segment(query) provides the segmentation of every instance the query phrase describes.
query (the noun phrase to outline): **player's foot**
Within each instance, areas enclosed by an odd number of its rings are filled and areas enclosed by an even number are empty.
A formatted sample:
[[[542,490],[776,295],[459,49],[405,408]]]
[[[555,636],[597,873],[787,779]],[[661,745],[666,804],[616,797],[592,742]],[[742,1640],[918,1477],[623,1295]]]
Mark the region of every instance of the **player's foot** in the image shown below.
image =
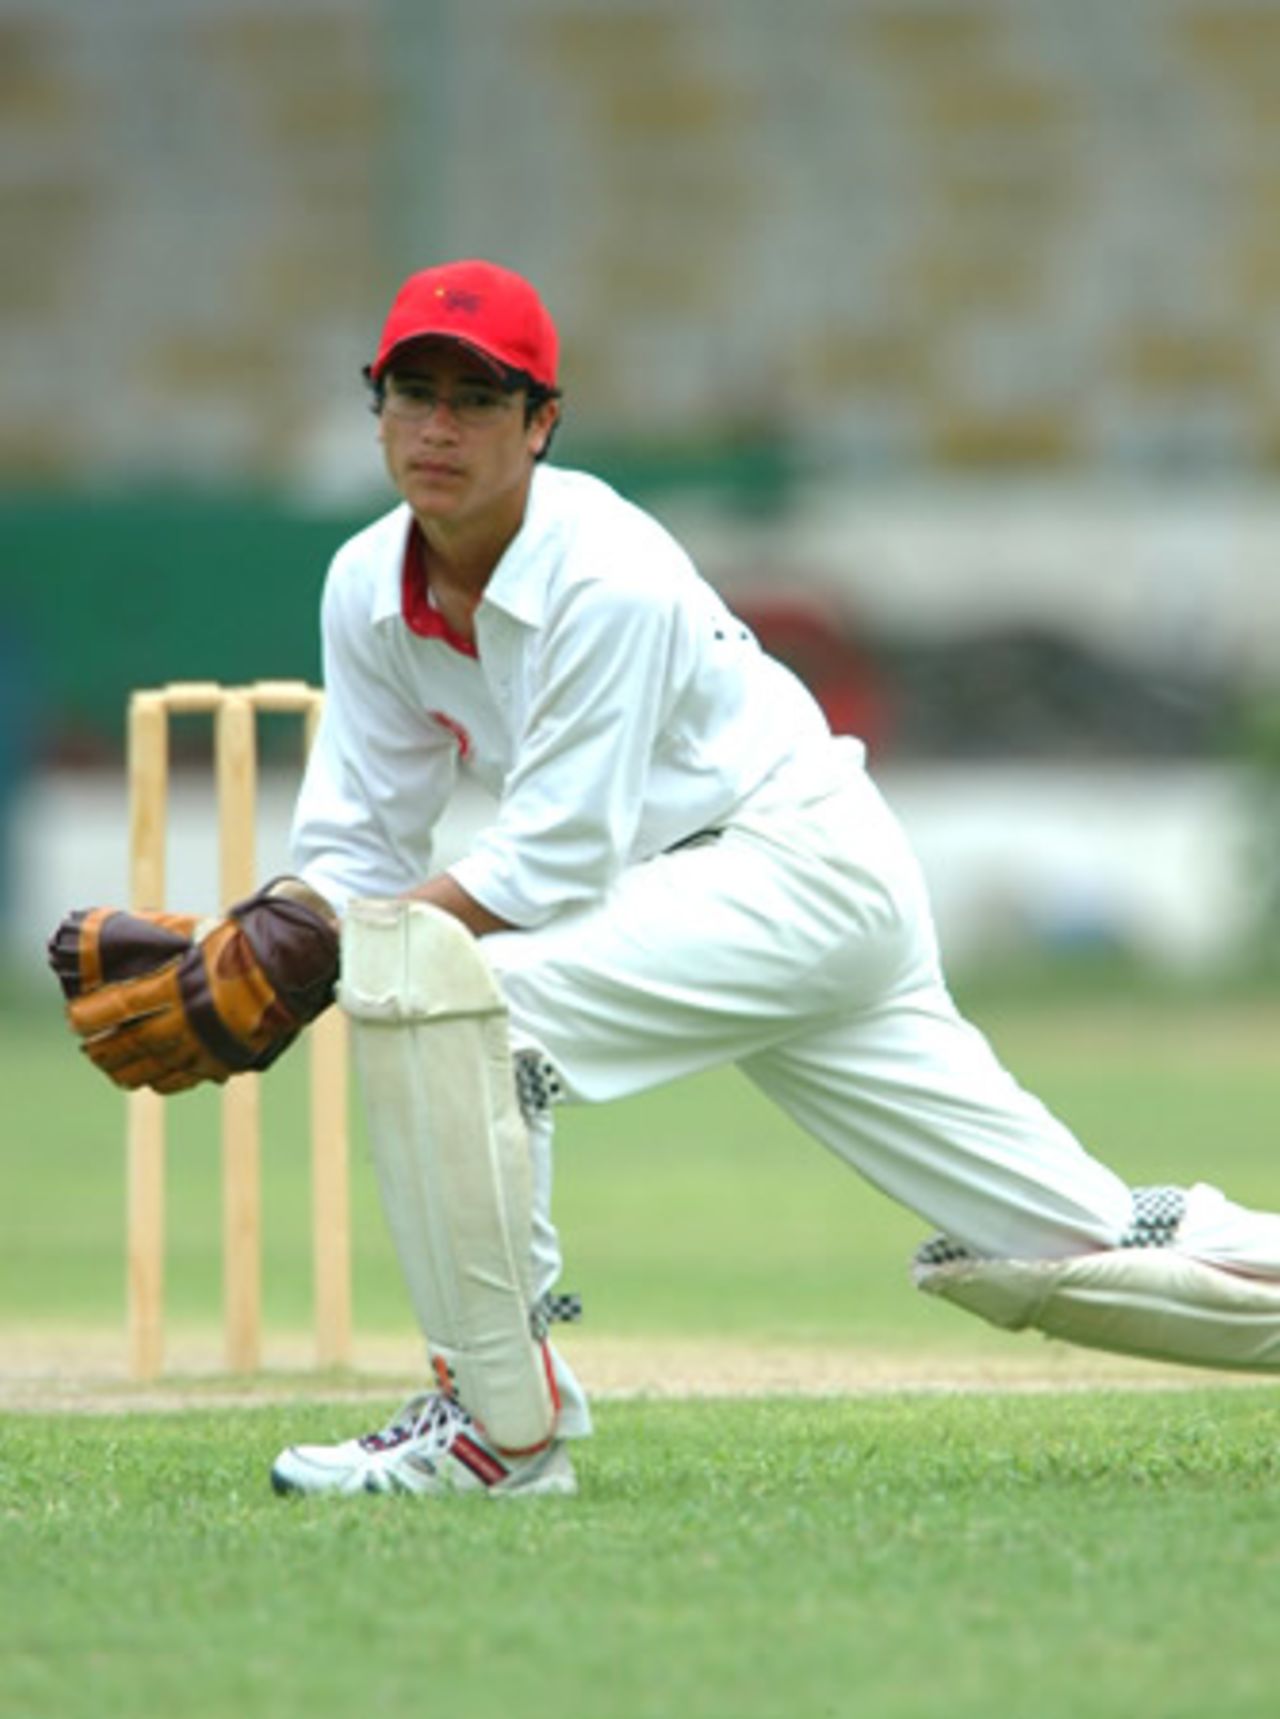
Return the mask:
[[[280,1494],[408,1493],[434,1495],[480,1491],[495,1497],[540,1494],[573,1495],[578,1488],[572,1464],[562,1441],[554,1441],[528,1458],[499,1454],[473,1419],[453,1401],[437,1392],[415,1396],[382,1430],[332,1445],[299,1445],[283,1450],[271,1469],[271,1485]]]

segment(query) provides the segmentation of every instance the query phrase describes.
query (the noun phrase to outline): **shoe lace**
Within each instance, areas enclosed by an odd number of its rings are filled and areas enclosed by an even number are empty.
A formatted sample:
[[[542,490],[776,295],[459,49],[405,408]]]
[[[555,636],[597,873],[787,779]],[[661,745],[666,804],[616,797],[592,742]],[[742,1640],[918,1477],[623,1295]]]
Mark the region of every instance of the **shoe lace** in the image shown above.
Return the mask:
[[[428,1439],[440,1448],[445,1448],[457,1426],[469,1419],[459,1405],[441,1393],[432,1391],[418,1394],[410,1398],[389,1422],[381,1429],[363,1436],[359,1441],[362,1448],[373,1453],[381,1452],[412,1440]]]

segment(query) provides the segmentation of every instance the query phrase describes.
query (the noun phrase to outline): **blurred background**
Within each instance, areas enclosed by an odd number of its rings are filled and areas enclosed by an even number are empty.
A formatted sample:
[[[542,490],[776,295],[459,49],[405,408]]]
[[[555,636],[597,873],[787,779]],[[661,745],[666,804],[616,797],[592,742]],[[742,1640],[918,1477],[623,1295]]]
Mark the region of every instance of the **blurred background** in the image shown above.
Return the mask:
[[[46,930],[68,906],[124,893],[126,848],[121,722],[129,689],[169,680],[318,676],[316,609],[327,560],[344,535],[390,504],[358,375],[398,280],[449,256],[485,254],[531,275],[561,323],[568,408],[557,460],[594,468],[658,512],[771,647],[806,676],[839,730],[858,732],[925,860],[953,969],[1024,957],[1114,957],[1188,976],[1280,961],[1280,5],[1268,0],[356,0],[0,0],[0,174],[5,256],[0,299],[0,932],[10,969],[35,972]],[[172,899],[202,907],[214,886],[198,735],[180,736]],[[264,865],[282,841],[294,768],[287,735],[266,741]]]

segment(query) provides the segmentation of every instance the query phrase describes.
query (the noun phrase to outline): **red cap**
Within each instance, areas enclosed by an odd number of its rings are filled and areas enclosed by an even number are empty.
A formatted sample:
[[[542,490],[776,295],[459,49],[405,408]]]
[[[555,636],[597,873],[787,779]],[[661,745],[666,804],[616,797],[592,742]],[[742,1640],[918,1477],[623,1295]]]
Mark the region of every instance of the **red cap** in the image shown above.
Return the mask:
[[[527,373],[534,381],[550,388],[556,387],[558,340],[555,325],[534,288],[522,276],[486,261],[465,259],[430,268],[411,275],[399,289],[383,328],[376,357],[368,372],[375,381],[382,376],[395,350],[406,342],[431,337],[456,340],[497,365]]]

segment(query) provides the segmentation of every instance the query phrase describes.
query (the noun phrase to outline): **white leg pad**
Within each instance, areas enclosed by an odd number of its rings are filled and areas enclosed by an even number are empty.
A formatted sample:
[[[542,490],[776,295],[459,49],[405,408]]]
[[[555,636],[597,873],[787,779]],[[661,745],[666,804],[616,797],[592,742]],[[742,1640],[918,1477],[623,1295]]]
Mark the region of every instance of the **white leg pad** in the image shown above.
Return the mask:
[[[353,1047],[364,1096],[372,1151],[388,1223],[434,1366],[498,1446],[510,1452],[536,1449],[554,1435],[558,1407],[545,1348],[530,1334],[532,1198],[527,1132],[516,1098],[504,1001],[477,941],[455,918],[423,903],[399,900],[356,900],[349,905],[343,931],[340,1002],[351,1021]]]
[[[1280,1369],[1280,1284],[1218,1268],[1168,1248],[1107,1250],[1062,1260],[1019,1261],[967,1258],[936,1265],[917,1264],[916,1285],[1008,1330],[1032,1328],[1075,1344],[1155,1359],[1214,1368],[1265,1371]]]

